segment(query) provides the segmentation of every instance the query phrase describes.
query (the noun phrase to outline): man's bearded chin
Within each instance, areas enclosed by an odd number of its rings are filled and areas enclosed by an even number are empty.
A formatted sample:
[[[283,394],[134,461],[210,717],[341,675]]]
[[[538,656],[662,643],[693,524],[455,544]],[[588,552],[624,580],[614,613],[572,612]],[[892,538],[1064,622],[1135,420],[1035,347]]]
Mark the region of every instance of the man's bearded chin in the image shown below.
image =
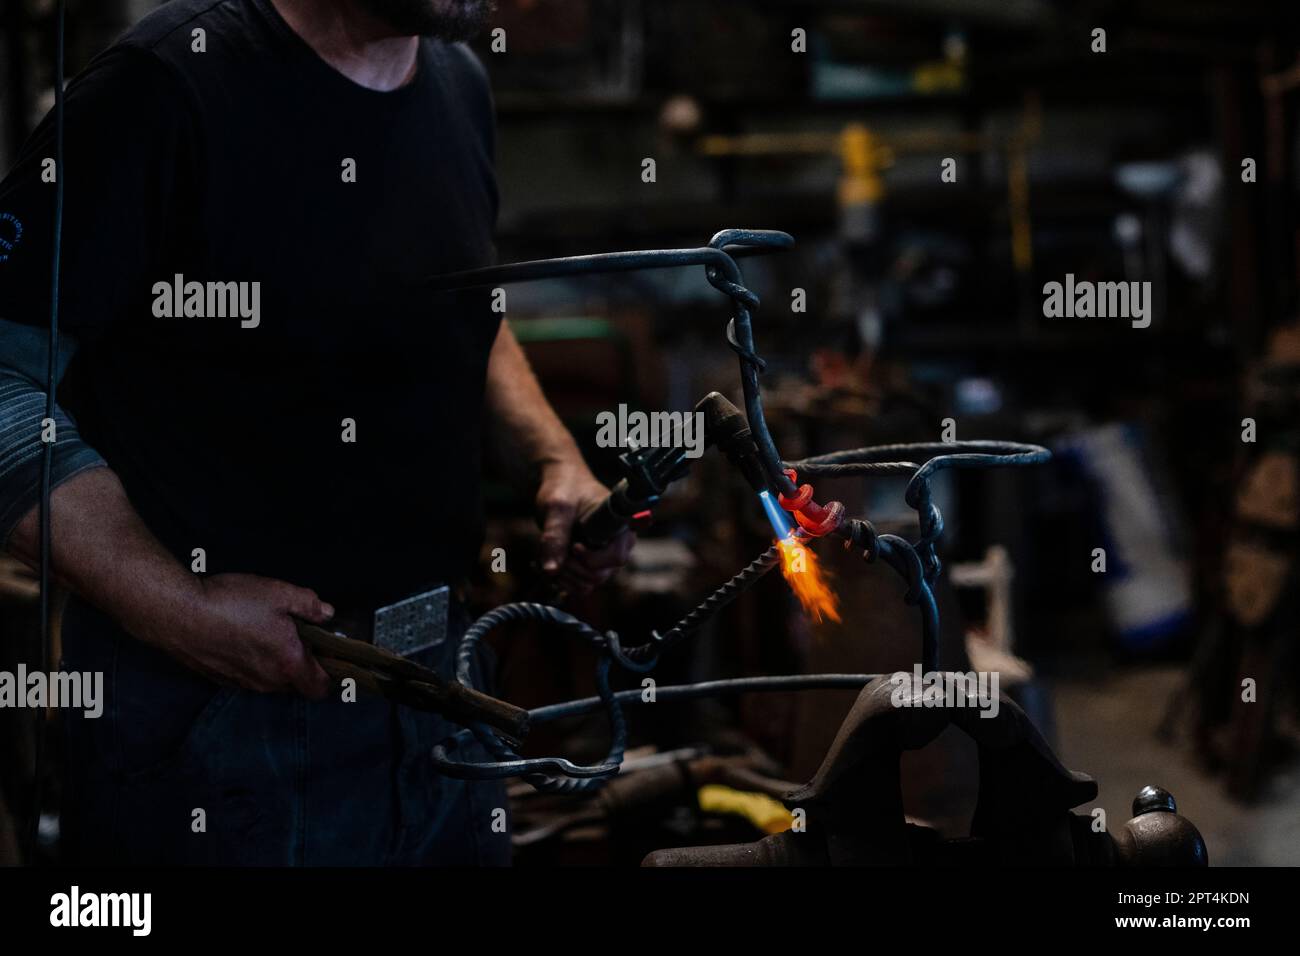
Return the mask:
[[[398,36],[428,36],[452,42],[469,40],[480,32],[495,6],[494,0],[359,0],[359,5],[393,29]]]

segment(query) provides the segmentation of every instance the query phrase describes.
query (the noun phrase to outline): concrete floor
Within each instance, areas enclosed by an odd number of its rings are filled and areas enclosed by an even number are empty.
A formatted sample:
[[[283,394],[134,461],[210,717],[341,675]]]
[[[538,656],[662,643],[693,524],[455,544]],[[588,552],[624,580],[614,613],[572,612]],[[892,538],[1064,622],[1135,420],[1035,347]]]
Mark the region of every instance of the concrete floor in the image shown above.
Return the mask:
[[[1174,795],[1180,811],[1197,826],[1206,841],[1212,866],[1300,866],[1300,761],[1293,762],[1273,775],[1256,804],[1245,805],[1226,796],[1221,778],[1205,774],[1185,745],[1169,745],[1157,738],[1155,731],[1172,693],[1181,685],[1182,668],[1165,666],[1147,666],[1118,669],[1101,681],[1052,683],[1059,755],[1067,768],[1088,773],[1099,782],[1099,805],[1104,808],[1111,829],[1131,818],[1131,801],[1142,785],[1159,784]]]

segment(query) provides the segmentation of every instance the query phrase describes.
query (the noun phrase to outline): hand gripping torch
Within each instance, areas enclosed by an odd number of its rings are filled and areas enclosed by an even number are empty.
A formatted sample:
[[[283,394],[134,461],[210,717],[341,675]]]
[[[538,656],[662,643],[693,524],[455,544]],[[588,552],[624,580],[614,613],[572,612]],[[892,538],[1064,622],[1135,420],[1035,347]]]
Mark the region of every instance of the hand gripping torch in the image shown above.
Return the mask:
[[[689,468],[686,448],[680,439],[673,447],[633,449],[619,456],[625,476],[616,484],[602,503],[579,520],[574,537],[589,548],[598,549],[606,545],[626,529],[647,521],[669,484],[685,475]],[[703,413],[705,446],[716,445],[742,472],[758,492],[767,488],[761,463],[747,421],[738,408],[716,391],[710,393],[695,406],[695,413]]]

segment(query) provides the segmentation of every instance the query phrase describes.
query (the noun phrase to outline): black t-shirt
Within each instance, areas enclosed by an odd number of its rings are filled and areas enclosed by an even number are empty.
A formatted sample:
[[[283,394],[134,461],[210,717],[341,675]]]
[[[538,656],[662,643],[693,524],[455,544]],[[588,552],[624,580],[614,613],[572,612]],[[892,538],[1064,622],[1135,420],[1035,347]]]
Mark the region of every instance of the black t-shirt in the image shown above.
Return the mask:
[[[499,325],[484,293],[433,296],[420,286],[422,277],[490,263],[496,210],[491,99],[482,67],[464,46],[423,40],[413,81],[398,90],[378,93],[355,84],[320,59],[264,0],[173,0],[128,32],[70,85],[67,96],[61,327],[80,343],[59,395],[86,439],[121,477],[134,506],[167,547],[189,566],[193,548],[204,548],[208,572],[237,571],[269,575],[310,587],[335,604],[380,603],[465,572],[481,544],[480,439],[487,357]],[[39,127],[0,189],[0,209],[22,222],[22,235],[0,267],[0,317],[42,325],[47,319],[53,186],[42,181],[43,159],[54,155],[52,115]],[[161,283],[171,286],[192,282],[242,284],[248,306],[258,282],[258,325],[238,316],[158,317]]]

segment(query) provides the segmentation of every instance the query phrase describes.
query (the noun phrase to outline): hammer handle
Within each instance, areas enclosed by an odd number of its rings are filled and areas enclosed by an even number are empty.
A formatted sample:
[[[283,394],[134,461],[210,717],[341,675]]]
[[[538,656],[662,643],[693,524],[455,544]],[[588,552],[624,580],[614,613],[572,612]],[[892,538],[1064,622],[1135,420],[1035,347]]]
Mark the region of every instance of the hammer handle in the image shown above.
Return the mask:
[[[304,621],[296,621],[299,636],[316,657],[324,670],[337,680],[352,678],[365,689],[414,708],[435,712],[461,724],[481,722],[498,729],[516,741],[527,735],[528,715],[525,710],[454,681],[447,681],[434,671],[384,649],[334,633]]]

